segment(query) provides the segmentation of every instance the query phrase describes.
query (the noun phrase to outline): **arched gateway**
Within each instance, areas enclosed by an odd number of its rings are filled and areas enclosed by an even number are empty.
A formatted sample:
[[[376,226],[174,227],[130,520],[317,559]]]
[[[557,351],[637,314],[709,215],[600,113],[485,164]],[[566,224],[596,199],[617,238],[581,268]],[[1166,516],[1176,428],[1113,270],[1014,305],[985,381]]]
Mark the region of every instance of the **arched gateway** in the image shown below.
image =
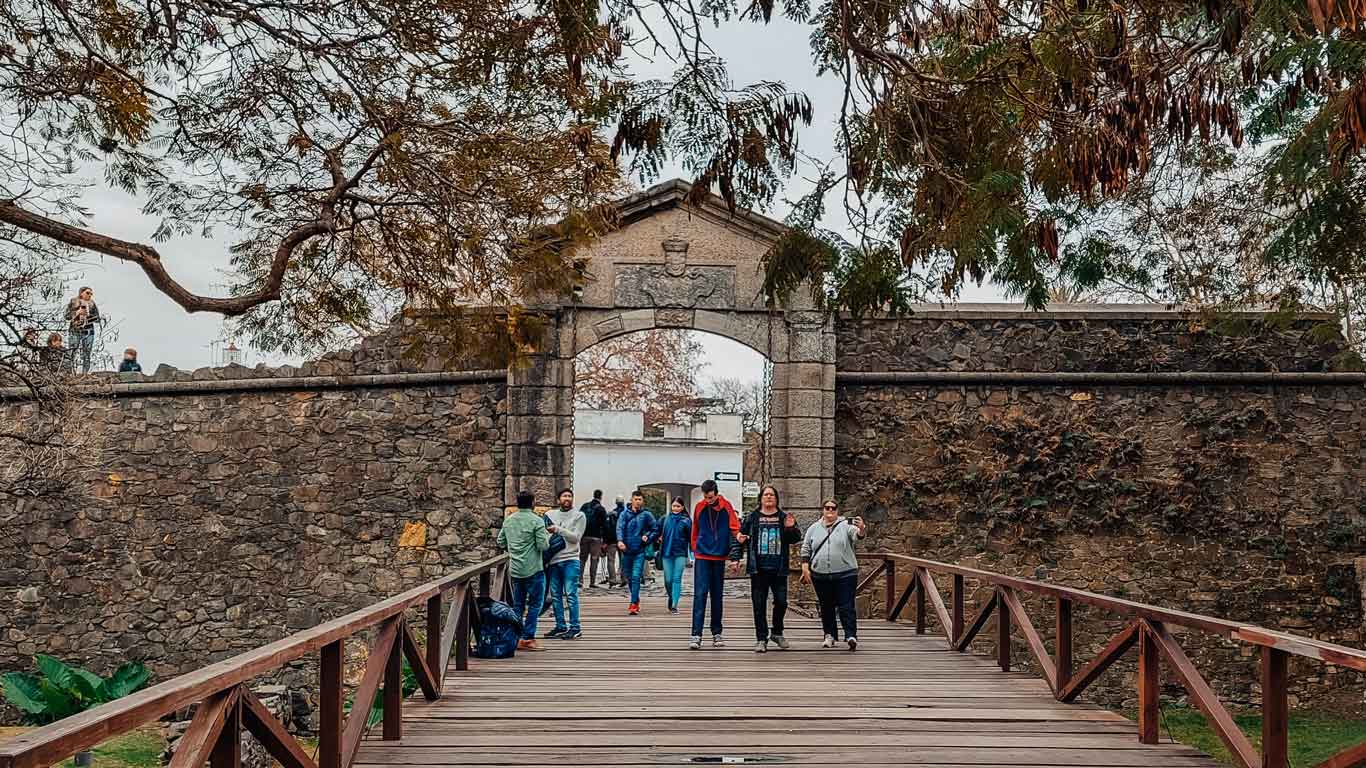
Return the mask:
[[[691,185],[675,179],[619,201],[621,228],[598,240],[589,250],[588,282],[582,294],[559,306],[543,307],[552,327],[530,365],[509,373],[506,500],[510,503],[518,489],[527,488],[546,500],[571,480],[573,444],[574,360],[577,353],[614,336],[655,328],[689,328],[718,334],[756,349],[772,363],[769,442],[765,469],[791,512],[814,513],[823,498],[834,494],[835,337],[833,320],[814,308],[807,291],[798,291],[771,309],[762,296],[762,255],[785,230],[779,222],[750,212],[730,213],[720,198],[710,195],[699,205],[686,203]]]

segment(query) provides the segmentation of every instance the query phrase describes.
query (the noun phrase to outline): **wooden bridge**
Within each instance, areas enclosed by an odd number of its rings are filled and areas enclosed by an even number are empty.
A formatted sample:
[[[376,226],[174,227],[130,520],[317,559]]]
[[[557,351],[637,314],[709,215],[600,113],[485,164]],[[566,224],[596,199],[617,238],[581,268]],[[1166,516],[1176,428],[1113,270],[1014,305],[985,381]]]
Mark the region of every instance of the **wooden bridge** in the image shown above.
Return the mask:
[[[755,654],[748,601],[727,604],[727,648],[687,651],[688,617],[645,606],[644,616],[628,617],[622,599],[587,598],[583,610],[584,637],[573,641],[545,641],[548,650],[499,661],[469,659],[469,641],[477,629],[476,594],[506,594],[505,557],[496,558],[246,654],[170,680],[123,699],[0,744],[0,768],[41,768],[170,713],[198,706],[171,768],[240,767],[240,732],[247,729],[285,768],[384,768],[404,766],[647,766],[724,763],[859,766],[1216,766],[1192,748],[1158,741],[1157,691],[1163,665],[1182,683],[1243,768],[1286,768],[1287,676],[1290,655],[1366,671],[1366,652],[1231,622],[957,566],[888,554],[873,557],[861,589],[882,581],[884,615],[860,622],[860,651],[821,649],[819,623],[792,615],[787,632],[793,650]],[[1172,626],[1214,634],[1261,650],[1264,727],[1260,752],[1239,730],[1169,631]],[[301,744],[251,695],[249,682],[311,652],[319,654],[320,740],[315,750]],[[1134,646],[1138,646],[1138,722],[1074,701],[1110,664]],[[1075,669],[1072,656],[1072,608],[1079,603],[1129,621],[1096,658]],[[352,692],[349,717],[343,673],[346,640],[367,629],[374,635],[363,676]],[[1025,593],[1045,596],[1055,608],[1051,655],[1020,600]],[[1012,670],[1011,635],[1021,636],[1042,676]],[[967,584],[989,587],[991,596],[975,618],[964,613]],[[1366,765],[1366,745],[1358,745],[1321,764],[1321,768]],[[963,652],[987,626],[995,634],[995,658]],[[420,684],[418,694],[402,698],[402,663],[406,659]],[[376,699],[383,702],[383,718],[371,729],[366,717]],[[946,599],[936,579],[952,583]]]

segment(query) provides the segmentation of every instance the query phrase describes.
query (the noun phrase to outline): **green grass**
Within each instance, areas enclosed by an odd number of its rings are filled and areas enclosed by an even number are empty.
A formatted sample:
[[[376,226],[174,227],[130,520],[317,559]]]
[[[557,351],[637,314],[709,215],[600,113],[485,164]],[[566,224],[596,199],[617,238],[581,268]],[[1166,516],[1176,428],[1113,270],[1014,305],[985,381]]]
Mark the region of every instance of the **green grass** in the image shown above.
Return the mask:
[[[1292,715],[1289,724],[1289,743],[1290,763],[1293,768],[1309,768],[1343,749],[1366,741],[1366,719],[1357,719],[1308,712]],[[1194,709],[1164,705],[1161,723],[1163,738],[1169,735],[1177,741],[1197,748],[1226,764],[1233,765],[1232,758],[1201,712]],[[1234,716],[1235,721],[1260,750],[1261,716],[1253,714]]]
[[[165,741],[159,728],[148,728],[131,732],[110,740],[94,749],[93,768],[158,768],[160,764],[160,756],[165,747]]]
[[[160,756],[166,745],[159,725],[150,725],[138,730],[111,739],[93,749],[92,768],[161,768]],[[0,727],[0,743],[32,729],[25,727]],[[70,768],[73,761],[69,758],[55,765],[54,768]]]

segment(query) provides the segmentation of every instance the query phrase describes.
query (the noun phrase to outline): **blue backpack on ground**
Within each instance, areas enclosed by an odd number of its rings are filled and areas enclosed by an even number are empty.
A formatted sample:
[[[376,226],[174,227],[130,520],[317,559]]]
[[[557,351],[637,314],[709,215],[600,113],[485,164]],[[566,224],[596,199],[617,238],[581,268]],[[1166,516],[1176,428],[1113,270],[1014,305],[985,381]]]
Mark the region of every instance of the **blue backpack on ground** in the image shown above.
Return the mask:
[[[507,604],[488,597],[480,597],[477,601],[480,620],[480,625],[476,644],[472,654],[475,658],[496,659],[513,657],[522,631],[522,622],[513,609]]]

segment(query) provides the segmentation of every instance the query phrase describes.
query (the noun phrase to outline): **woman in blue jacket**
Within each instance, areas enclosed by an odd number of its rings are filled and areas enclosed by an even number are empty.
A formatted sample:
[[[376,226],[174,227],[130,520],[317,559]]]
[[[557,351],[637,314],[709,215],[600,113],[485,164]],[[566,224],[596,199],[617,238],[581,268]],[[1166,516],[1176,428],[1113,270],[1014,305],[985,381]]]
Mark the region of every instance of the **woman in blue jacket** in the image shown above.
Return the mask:
[[[691,544],[691,519],[682,498],[674,498],[671,507],[671,513],[664,518],[658,540],[669,612],[673,614],[679,613],[677,606],[680,600],[682,579],[687,566]]]

